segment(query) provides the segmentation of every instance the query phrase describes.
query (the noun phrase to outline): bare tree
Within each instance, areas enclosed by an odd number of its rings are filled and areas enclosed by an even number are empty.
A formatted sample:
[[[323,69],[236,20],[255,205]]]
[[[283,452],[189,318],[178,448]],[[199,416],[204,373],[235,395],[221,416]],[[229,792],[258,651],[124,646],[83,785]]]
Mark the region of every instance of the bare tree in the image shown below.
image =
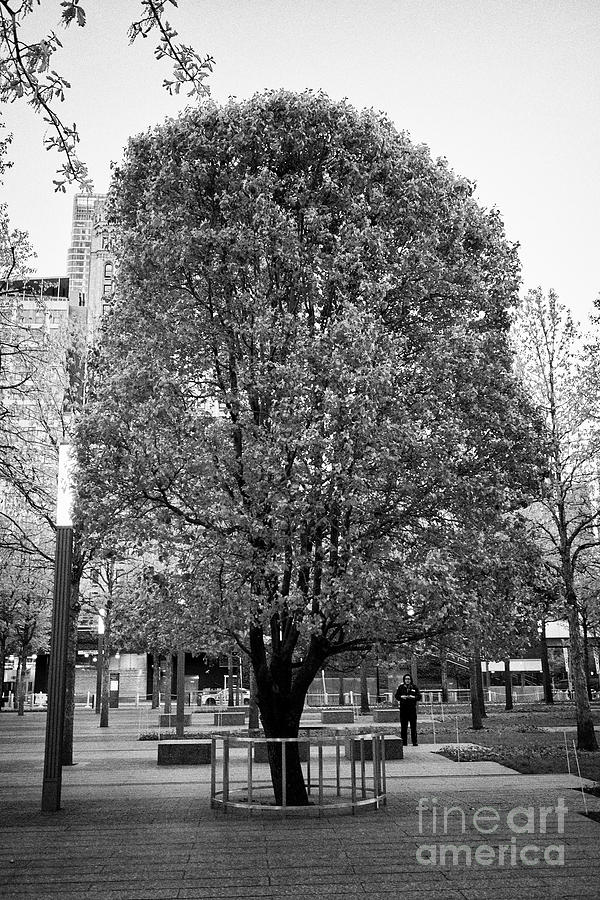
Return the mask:
[[[44,140],[46,149],[58,151],[62,160],[53,183],[57,191],[65,191],[68,184],[76,183],[84,190],[91,190],[92,184],[87,167],[78,154],[79,133],[76,124],[72,124],[57,110],[71,85],[55,68],[55,57],[63,45],[54,29],[38,40],[29,39],[27,25],[35,20],[40,4],[34,0],[0,0],[0,102],[23,101],[42,117],[47,127]],[[213,57],[200,55],[191,47],[177,41],[178,33],[167,19],[165,7],[177,7],[177,0],[140,0],[139,12],[127,31],[130,42],[156,34],[158,42],[153,53],[158,60],[167,59],[172,65],[172,76],[163,80],[163,85],[170,94],[178,94],[183,87],[191,97],[202,98],[208,94],[206,80],[214,67]],[[80,27],[85,27],[87,16],[81,0],[56,0],[57,24],[67,27],[74,23]],[[96,14],[107,14],[98,9]]]
[[[598,750],[587,690],[580,622],[580,598],[578,594],[578,579],[587,559],[600,544],[599,529],[600,505],[597,487],[600,435],[596,398],[587,390],[586,366],[580,334],[569,313],[552,290],[546,296],[539,288],[528,293],[516,320],[514,335],[519,373],[545,421],[548,437],[547,487],[530,509],[531,526],[545,552],[547,565],[553,570],[561,586],[569,627],[571,664],[577,719],[578,747],[583,750]]]

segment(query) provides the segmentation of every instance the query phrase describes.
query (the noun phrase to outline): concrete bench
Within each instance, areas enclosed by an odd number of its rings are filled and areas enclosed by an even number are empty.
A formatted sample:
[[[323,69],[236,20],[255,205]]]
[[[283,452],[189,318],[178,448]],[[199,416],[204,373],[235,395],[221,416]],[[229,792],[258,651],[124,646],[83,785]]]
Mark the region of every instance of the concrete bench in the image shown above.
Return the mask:
[[[214,713],[214,726],[242,726],[245,724],[247,712],[243,710],[226,710]]]
[[[354,723],[354,713],[353,709],[337,708],[333,709],[323,709],[321,712],[321,723],[326,725],[341,724],[350,724]]]
[[[373,719],[374,723],[400,723],[400,713],[399,709],[375,709],[373,712]]]
[[[175,728],[177,723],[177,715],[172,713],[168,714],[159,714],[159,727],[164,728]],[[192,723],[192,714],[184,714],[184,726],[190,726]]]
[[[384,735],[385,753],[385,757],[386,761],[403,759],[403,746],[401,738],[396,735]],[[346,759],[351,759],[351,743],[354,743],[354,758],[358,761],[361,757],[361,741],[355,738],[346,738],[344,747]],[[369,740],[364,740],[364,759],[368,761],[372,761],[373,747],[371,740],[372,735],[363,736]]]
[[[158,741],[158,765],[202,765],[211,763],[211,740],[169,740],[169,741]]]

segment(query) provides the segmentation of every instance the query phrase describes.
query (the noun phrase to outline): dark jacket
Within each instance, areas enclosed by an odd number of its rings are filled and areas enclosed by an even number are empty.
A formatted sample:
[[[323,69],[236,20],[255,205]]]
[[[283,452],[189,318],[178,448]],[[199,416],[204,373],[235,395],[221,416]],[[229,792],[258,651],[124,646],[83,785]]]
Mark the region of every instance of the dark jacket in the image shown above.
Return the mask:
[[[398,688],[395,695],[395,699],[400,703],[400,710],[411,712],[416,709],[416,705],[419,700],[421,700],[421,693],[415,684],[411,682],[411,683],[407,685],[403,683]]]

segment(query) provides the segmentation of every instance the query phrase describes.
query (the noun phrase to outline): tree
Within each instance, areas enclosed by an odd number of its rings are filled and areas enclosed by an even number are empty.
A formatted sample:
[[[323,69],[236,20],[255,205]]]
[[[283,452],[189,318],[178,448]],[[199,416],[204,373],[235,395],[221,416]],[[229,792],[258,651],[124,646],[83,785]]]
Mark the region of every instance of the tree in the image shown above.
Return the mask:
[[[89,574],[94,586],[93,593],[94,603],[92,607],[93,612],[102,617],[104,628],[101,653],[98,662],[101,671],[100,688],[100,697],[96,699],[100,710],[100,727],[108,727],[109,717],[110,658],[113,651],[123,647],[122,641],[123,635],[120,626],[120,610],[127,608],[129,600],[129,580],[136,577],[136,567],[133,559],[124,563],[117,558],[113,550],[96,550],[96,560],[89,566]]]
[[[44,564],[53,565],[58,454],[60,444],[68,441],[74,411],[83,401],[82,361],[85,357],[85,338],[75,327],[54,336],[45,325],[37,329],[22,320],[15,296],[9,286],[2,299],[8,311],[1,332],[4,355],[0,358],[4,380],[1,427],[0,483],[3,501],[0,507],[0,546],[9,551],[29,555]],[[80,607],[79,588],[89,553],[82,547],[80,529],[74,531],[73,564],[72,568],[63,759],[63,764],[71,764],[72,760],[77,623]]]
[[[580,627],[580,605],[577,588],[577,579],[586,558],[599,544],[598,528],[600,512],[597,489],[598,455],[600,436],[595,398],[586,387],[589,383],[582,353],[581,337],[568,312],[552,290],[546,296],[539,288],[527,294],[515,324],[514,337],[520,374],[544,418],[549,439],[547,474],[549,488],[532,506],[530,513],[531,526],[546,556],[548,565],[559,579],[569,625],[570,652],[577,721],[578,749],[591,751],[598,749],[587,691]]]
[[[41,39],[32,41],[27,35],[29,20],[34,19],[40,3],[33,0],[0,0],[0,102],[24,101],[37,113],[41,115],[47,127],[44,142],[46,149],[58,151],[62,159],[54,184],[57,190],[65,191],[67,184],[75,183],[85,190],[91,190],[92,186],[85,163],[79,158],[77,150],[79,136],[76,124],[71,126],[57,110],[70,86],[69,82],[54,69],[54,57],[63,45],[56,32],[51,31]],[[169,59],[173,66],[172,78],[164,80],[163,85],[169,93],[178,94],[183,87],[190,97],[203,98],[208,92],[205,81],[212,70],[215,61],[210,56],[202,57],[191,47],[177,42],[177,32],[166,18],[165,7],[169,4],[176,8],[178,0],[140,0],[140,16],[132,22],[128,34],[131,44],[139,37],[146,38],[155,32],[160,40],[154,51],[157,60]],[[86,25],[86,12],[80,0],[64,0],[56,5],[60,23],[66,28],[75,22],[80,28]]]
[[[481,662],[482,658],[496,660],[509,657],[514,651],[527,645],[534,633],[538,617],[538,599],[536,588],[539,582],[542,565],[537,547],[531,540],[521,514],[518,510],[500,512],[494,509],[480,510],[474,512],[473,526],[469,531],[465,525],[449,546],[457,556],[456,573],[465,597],[462,621],[456,623],[454,633],[449,636],[453,648],[469,658],[472,726],[476,730],[483,728],[482,719],[486,717]],[[466,540],[469,548],[467,553],[462,543]]]
[[[39,560],[29,554],[3,551],[0,564],[0,663],[4,672],[6,650],[9,645],[18,659],[16,691],[15,691],[18,715],[23,716],[27,685],[27,659],[33,652],[46,646],[50,620],[51,570]]]
[[[91,538],[108,521],[140,544],[149,538],[178,552],[174,586],[191,614],[216,641],[234,640],[252,661],[263,728],[268,737],[296,737],[307,690],[318,671],[334,655],[441,633],[458,613],[453,560],[445,548],[457,506],[522,503],[535,467],[531,453],[533,429],[525,402],[514,386],[506,335],[517,284],[517,256],[505,240],[498,214],[482,211],[471,198],[473,187],[395,130],[385,117],[310,93],[267,92],[244,103],[204,107],[132,140],[112,190],[112,218],[120,248],[120,296],[107,323],[95,396],[78,429],[79,511]],[[288,745],[287,802],[307,803],[296,747]],[[269,759],[276,798],[281,798],[280,758]]]

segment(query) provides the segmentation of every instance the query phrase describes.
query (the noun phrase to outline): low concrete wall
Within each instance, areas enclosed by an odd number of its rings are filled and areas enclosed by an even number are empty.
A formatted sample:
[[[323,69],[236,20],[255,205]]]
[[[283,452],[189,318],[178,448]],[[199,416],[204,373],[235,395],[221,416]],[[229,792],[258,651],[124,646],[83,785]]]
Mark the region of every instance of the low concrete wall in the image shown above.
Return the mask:
[[[176,714],[170,714],[159,714],[159,726],[162,728],[176,728],[177,719]],[[192,723],[192,714],[184,714],[184,726],[190,726]]]
[[[207,740],[203,741],[192,741],[181,740],[177,741],[159,741],[158,746],[158,765],[202,765],[211,763],[211,741]]]
[[[214,726],[244,726],[246,719],[246,712],[242,710],[228,710],[214,713]]]
[[[321,712],[321,724],[350,724],[354,723],[354,712],[352,709],[338,708],[333,709],[323,709]]]
[[[384,738],[386,760],[396,760],[403,759],[403,746],[401,738],[395,735],[385,735]],[[345,755],[346,759],[351,759],[351,743],[354,742],[354,757],[356,761],[360,760],[361,750],[361,741],[354,738],[347,738],[344,743]],[[364,741],[364,756],[365,760],[371,761],[373,748],[371,741]]]
[[[399,709],[375,709],[373,712],[373,719],[374,723],[400,723],[400,713]]]

